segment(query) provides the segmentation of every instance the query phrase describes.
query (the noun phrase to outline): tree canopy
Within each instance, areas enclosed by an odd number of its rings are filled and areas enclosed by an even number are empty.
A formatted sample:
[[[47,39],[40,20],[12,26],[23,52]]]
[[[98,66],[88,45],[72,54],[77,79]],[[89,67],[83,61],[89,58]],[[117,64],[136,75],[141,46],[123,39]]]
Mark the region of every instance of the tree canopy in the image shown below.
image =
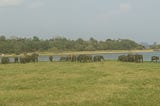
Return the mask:
[[[107,39],[103,41],[99,41],[95,39],[92,37],[88,40],[84,40],[81,38],[74,40],[68,39],[64,37],[58,37],[44,40],[39,38],[40,37],[34,36],[31,38],[21,38],[15,37],[7,38],[4,36],[0,36],[0,53],[21,53],[26,52],[45,51],[66,51],[86,51],[105,50],[130,50],[139,49],[143,49],[145,48],[141,45],[131,40],[127,39],[119,39],[117,40]]]

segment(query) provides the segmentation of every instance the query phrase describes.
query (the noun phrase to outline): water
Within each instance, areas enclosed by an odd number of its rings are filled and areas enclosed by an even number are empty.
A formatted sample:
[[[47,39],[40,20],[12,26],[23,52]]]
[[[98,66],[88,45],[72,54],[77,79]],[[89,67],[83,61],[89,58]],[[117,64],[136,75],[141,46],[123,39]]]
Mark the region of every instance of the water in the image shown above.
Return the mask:
[[[102,55],[106,60],[117,60],[118,58],[118,56],[122,55],[126,55],[129,53],[106,53],[102,54],[93,54],[92,56],[98,55]],[[142,54],[143,56],[144,61],[151,61],[151,57],[154,56],[160,56],[160,52],[141,52],[139,53],[131,53],[134,54]],[[49,61],[49,56],[39,56],[39,61]],[[60,56],[56,55],[58,56],[53,56],[53,60],[55,61],[59,61],[60,60]],[[14,58],[10,57],[12,58],[8,58],[10,59],[10,62],[14,62]]]
[[[151,61],[151,57],[154,56],[160,56],[160,52],[141,52],[137,53],[131,53],[134,54],[139,54],[143,55],[143,60],[146,61]],[[103,56],[105,56],[103,57],[107,60],[117,60],[118,58],[118,56],[122,55],[126,55],[129,53],[109,53],[111,54],[107,53],[109,54],[106,53],[104,54],[100,54]]]
[[[98,55],[102,55],[106,60],[117,60],[118,58],[118,56],[122,55],[126,55],[129,53],[106,53],[102,54],[93,54],[92,56]],[[160,56],[160,52],[140,52],[138,53],[131,53],[134,54],[139,54],[143,55],[144,61],[151,61],[151,57],[154,56]],[[39,57],[39,60],[42,61],[49,61],[48,56],[43,56]],[[61,56],[53,56],[53,57],[55,61],[59,61],[60,57]]]

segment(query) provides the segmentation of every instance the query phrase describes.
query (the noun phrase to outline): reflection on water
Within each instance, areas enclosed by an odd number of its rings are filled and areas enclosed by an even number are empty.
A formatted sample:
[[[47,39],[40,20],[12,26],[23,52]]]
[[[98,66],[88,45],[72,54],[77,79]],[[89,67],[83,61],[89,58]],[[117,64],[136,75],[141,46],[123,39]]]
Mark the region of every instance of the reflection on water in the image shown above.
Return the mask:
[[[93,56],[97,55],[101,55],[107,60],[117,60],[118,58],[118,56],[122,55],[126,55],[129,53],[106,53],[102,54],[93,54]],[[160,56],[160,52],[142,52],[138,53],[132,53],[135,54],[142,54],[144,59],[144,61],[150,61],[152,56]],[[49,61],[49,56],[39,56],[39,61]],[[56,55],[58,56],[53,56],[53,60],[55,61],[59,61],[60,60],[60,56]],[[10,62],[14,62],[14,58],[11,57],[10,60]]]

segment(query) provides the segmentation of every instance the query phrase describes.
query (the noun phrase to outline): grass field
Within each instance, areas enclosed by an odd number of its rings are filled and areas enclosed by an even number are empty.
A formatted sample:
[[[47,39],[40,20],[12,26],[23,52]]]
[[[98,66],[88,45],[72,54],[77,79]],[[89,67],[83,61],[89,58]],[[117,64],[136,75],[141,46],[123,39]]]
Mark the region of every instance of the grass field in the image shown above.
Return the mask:
[[[48,62],[44,62],[24,64],[12,64],[4,65],[0,64],[0,106],[160,106],[160,63],[153,63],[147,62],[138,64],[136,63],[129,63],[113,61],[106,61],[101,63],[76,63],[54,62],[52,63]]]

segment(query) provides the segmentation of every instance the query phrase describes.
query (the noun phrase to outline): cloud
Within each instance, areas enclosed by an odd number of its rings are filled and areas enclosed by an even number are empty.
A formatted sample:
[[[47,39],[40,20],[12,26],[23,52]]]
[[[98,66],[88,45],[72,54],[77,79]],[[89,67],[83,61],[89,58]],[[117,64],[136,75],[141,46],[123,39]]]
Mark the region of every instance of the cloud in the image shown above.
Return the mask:
[[[35,1],[33,2],[27,7],[33,9],[42,7],[44,4],[43,2],[39,1]]]
[[[131,5],[128,3],[121,3],[120,6],[120,12],[125,13],[129,12],[131,8]]]
[[[20,5],[23,1],[24,0],[0,0],[0,7],[12,6],[16,6]]]

